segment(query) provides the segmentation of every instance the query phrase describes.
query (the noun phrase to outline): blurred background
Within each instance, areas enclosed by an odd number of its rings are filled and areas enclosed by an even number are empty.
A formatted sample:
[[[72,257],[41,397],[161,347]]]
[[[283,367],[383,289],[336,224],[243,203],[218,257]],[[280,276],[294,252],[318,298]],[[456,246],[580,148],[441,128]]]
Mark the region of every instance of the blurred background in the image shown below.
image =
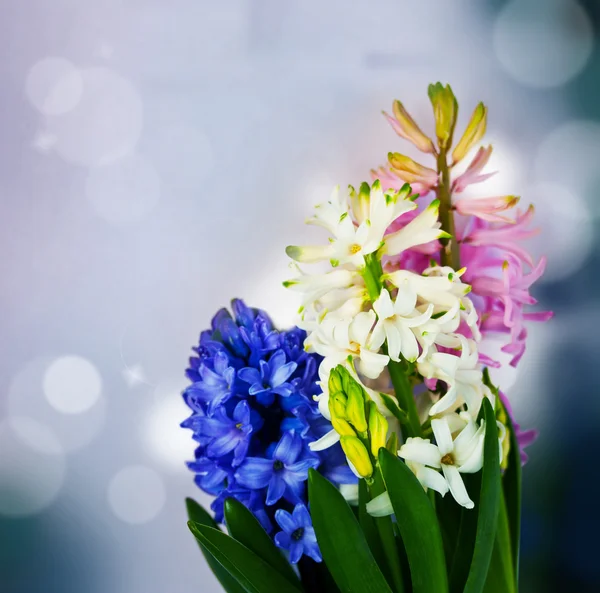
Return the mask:
[[[189,350],[218,307],[236,295],[269,311],[279,325],[291,325],[298,302],[280,286],[288,274],[284,245],[305,240],[303,221],[313,204],[326,198],[333,185],[367,180],[369,168],[385,162],[387,151],[407,148],[379,114],[399,97],[428,132],[432,127],[426,84],[438,80],[451,83],[461,105],[461,128],[479,99],[489,106],[488,136],[496,148],[491,167],[501,173],[476,189],[480,196],[514,192],[535,205],[542,234],[530,244],[536,255],[548,254],[548,272],[535,289],[541,308],[556,310],[555,321],[531,327],[530,345],[518,371],[502,371],[500,378],[522,425],[541,429],[525,473],[522,592],[600,591],[597,535],[600,516],[590,502],[599,483],[587,452],[595,446],[600,410],[599,388],[594,369],[600,349],[600,279],[593,266],[599,255],[600,111],[600,2],[565,0],[381,0],[352,3],[340,0],[170,0],[26,0],[0,3],[0,592],[5,593],[182,593],[218,591],[185,525],[184,496],[207,502],[183,464],[195,447],[188,433],[177,426],[188,415],[180,397]]]

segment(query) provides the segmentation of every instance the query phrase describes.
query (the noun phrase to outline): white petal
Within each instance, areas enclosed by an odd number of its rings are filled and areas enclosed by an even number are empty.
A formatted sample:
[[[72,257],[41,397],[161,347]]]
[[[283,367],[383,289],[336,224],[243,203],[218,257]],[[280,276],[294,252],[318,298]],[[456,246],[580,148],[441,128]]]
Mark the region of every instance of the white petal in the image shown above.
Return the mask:
[[[431,421],[431,425],[436,441],[437,446],[439,449],[442,457],[447,454],[452,453],[454,448],[453,444],[452,437],[448,423],[445,418],[433,418]]]
[[[371,379],[377,379],[389,362],[389,356],[377,353],[362,348],[360,356],[359,369],[362,374]]]
[[[344,498],[350,505],[357,506],[359,503],[358,484],[340,484],[339,488],[340,492]]]
[[[333,429],[332,429],[316,441],[309,443],[309,447],[311,451],[319,451],[324,450],[336,444],[340,439],[340,435]]]
[[[348,335],[350,340],[362,346],[366,344],[368,335],[376,320],[376,316],[372,309],[371,311],[359,313],[353,320],[349,327]]]
[[[410,328],[406,327],[402,322],[397,325],[401,338],[401,350],[404,357],[409,361],[413,362],[417,359],[419,352],[418,343],[414,334]]]
[[[387,289],[382,288],[381,293],[378,299],[373,303],[373,307],[379,319],[385,319],[394,316],[394,306],[391,299],[390,295]]]
[[[377,517],[381,517],[390,515],[394,513],[390,498],[388,492],[386,491],[373,499],[367,503],[366,508],[367,512],[372,516]]]
[[[380,320],[376,324],[372,332],[369,342],[368,346],[370,350],[379,350],[385,341],[386,339],[386,335],[385,322]]]
[[[421,326],[429,321],[433,312],[433,305],[430,303],[427,308],[426,311],[414,317],[405,318],[404,322],[407,327],[415,328]]]
[[[417,295],[410,285],[408,281],[404,281],[398,288],[398,291],[394,305],[394,312],[402,317],[406,317],[413,313],[417,300]]]
[[[434,416],[441,413],[451,409],[457,401],[457,391],[456,386],[450,386],[450,387],[444,396],[434,404],[430,410],[430,415]]]
[[[289,246],[286,250],[287,255],[291,258],[299,262],[310,263],[315,263],[321,261],[330,259],[334,251],[332,245],[328,245],[324,246]]]
[[[387,339],[388,353],[392,361],[399,361],[399,355],[403,344],[402,343],[401,335],[398,327],[390,321],[384,321],[385,334]]]
[[[424,439],[417,437],[407,439],[398,452],[398,455],[407,461],[410,461],[438,468],[441,466],[441,459],[442,455],[438,447],[430,443],[429,439]]]
[[[468,509],[474,508],[474,504],[468,494],[461,476],[457,468],[454,466],[443,465],[442,470],[447,481],[451,493],[458,504]]]
[[[462,473],[476,473],[483,467],[483,452],[485,432],[485,427],[482,422],[482,425],[470,443],[470,447],[468,451],[460,451],[460,455],[457,451],[456,460],[459,465],[459,471]],[[464,454],[468,452],[468,456]]]
[[[448,484],[442,475],[437,471],[428,467],[420,466],[416,472],[416,476],[420,483],[426,488],[430,488],[438,492],[443,496],[448,492]]]

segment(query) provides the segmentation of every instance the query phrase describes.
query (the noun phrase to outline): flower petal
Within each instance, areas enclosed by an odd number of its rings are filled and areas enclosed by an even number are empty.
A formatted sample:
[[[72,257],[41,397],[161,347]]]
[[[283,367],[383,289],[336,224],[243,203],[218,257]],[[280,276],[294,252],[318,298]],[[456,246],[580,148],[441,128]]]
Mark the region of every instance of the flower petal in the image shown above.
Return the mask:
[[[441,459],[442,455],[438,447],[430,442],[428,439],[424,439],[417,437],[410,437],[402,446],[398,452],[398,456],[401,457],[407,461],[411,461],[437,468],[441,467]]]
[[[468,509],[474,508],[474,504],[468,494],[461,476],[458,470],[455,466],[443,465],[442,470],[447,481],[451,493],[458,504]]]

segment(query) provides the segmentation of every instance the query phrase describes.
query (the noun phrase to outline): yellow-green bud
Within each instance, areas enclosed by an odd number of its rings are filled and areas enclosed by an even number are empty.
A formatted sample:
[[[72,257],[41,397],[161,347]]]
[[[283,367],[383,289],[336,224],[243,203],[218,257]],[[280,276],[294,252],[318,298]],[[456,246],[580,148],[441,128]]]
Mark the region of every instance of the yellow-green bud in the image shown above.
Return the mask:
[[[470,150],[481,140],[485,133],[487,121],[487,109],[483,103],[479,103],[472,114],[470,121],[463,135],[453,151],[452,155],[453,163],[456,163],[463,159]]]
[[[346,420],[339,418],[332,417],[331,422],[333,427],[335,431],[343,437],[347,436],[352,437],[356,437],[356,433],[350,424]]]
[[[369,427],[371,451],[374,457],[378,457],[379,449],[386,446],[386,442],[388,429],[388,423],[385,417],[379,411],[376,404],[372,401],[368,403],[369,408],[368,429]]]
[[[438,175],[436,171],[417,162],[407,156],[397,153],[388,153],[388,159],[391,166],[403,180],[410,184],[415,182],[430,186],[436,185],[438,179]]]
[[[346,412],[346,406],[347,400],[346,396],[341,393],[336,393],[329,396],[329,409],[331,417],[342,419],[347,419]]]
[[[353,382],[349,387],[347,394],[348,398],[346,406],[346,417],[351,424],[355,427],[358,432],[362,433],[366,432],[368,427],[365,411],[365,400],[363,390],[361,386],[357,382]]]
[[[348,459],[362,478],[369,478],[373,473],[373,468],[369,454],[363,443],[355,436],[341,436],[341,446]]]
[[[331,370],[328,383],[328,390],[330,394],[332,394],[343,391],[342,382],[341,376],[338,370],[339,367]]]
[[[436,125],[436,135],[440,149],[448,149],[451,145],[458,112],[458,105],[452,89],[449,85],[443,86],[440,82],[429,85],[428,94],[433,107]]]

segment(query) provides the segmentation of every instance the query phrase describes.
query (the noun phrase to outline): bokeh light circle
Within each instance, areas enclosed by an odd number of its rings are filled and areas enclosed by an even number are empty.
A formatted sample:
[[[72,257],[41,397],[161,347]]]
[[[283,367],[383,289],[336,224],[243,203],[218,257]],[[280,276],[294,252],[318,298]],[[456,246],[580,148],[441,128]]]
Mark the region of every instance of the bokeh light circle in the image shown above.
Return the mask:
[[[104,67],[95,67],[80,70],[83,83],[83,93],[76,107],[64,115],[46,118],[46,131],[56,138],[55,147],[58,154],[68,162],[86,166],[93,166],[110,162],[132,152],[140,137],[143,125],[143,106],[139,93],[130,82],[112,70]]]
[[[65,451],[78,450],[91,442],[99,433],[106,419],[106,399],[98,396],[92,406],[78,413],[64,413],[51,403],[44,392],[44,381],[48,371],[59,358],[51,357],[38,357],[23,365],[14,376],[9,384],[6,402],[6,409],[10,417],[26,416],[50,428],[56,436]],[[75,404],[81,406],[85,402],[89,404],[97,389],[97,378],[91,373],[92,382],[84,381],[83,389],[92,388],[91,392],[84,393],[84,400]],[[60,401],[65,395],[61,390],[56,395]],[[66,403],[61,402],[61,409]]]
[[[50,505],[55,500],[62,488],[66,472],[66,462],[64,453],[59,441],[53,431],[42,423],[25,416],[14,416],[0,422],[0,514],[13,517],[22,517],[38,513]]]
[[[551,184],[558,183],[566,187],[586,200],[593,215],[600,216],[600,202],[597,198],[597,185],[600,178],[598,171],[598,156],[600,152],[600,122],[593,120],[573,120],[565,123],[553,130],[542,140],[536,154],[534,164],[534,170],[537,182]]]
[[[164,483],[160,475],[150,468],[142,465],[133,465],[122,469],[112,477],[108,487],[108,501],[111,509],[116,516],[123,521],[130,524],[141,524],[149,522],[157,516],[162,509],[166,501],[166,493]]]
[[[52,362],[45,372],[43,383],[44,393],[48,401],[56,410],[65,414],[79,414],[86,411],[96,403],[102,392],[102,382],[99,372],[91,362],[79,356],[63,356]]]
[[[27,76],[25,86],[26,95],[32,105],[41,113],[48,116],[56,116],[65,114],[75,108],[81,99],[83,92],[83,79],[79,70],[68,60],[58,57],[47,57],[34,64]]]
[[[169,386],[162,384],[156,388],[154,402],[149,408],[143,420],[141,436],[147,452],[157,461],[169,469],[185,472],[185,461],[192,459],[195,447],[192,437],[192,432],[180,427],[181,422],[191,415],[191,411],[184,402],[181,393],[185,385],[180,380],[178,383],[172,382]]]
[[[109,164],[94,167],[90,170],[85,183],[85,193],[95,212],[101,217],[114,224],[125,224],[139,221],[149,214],[156,206],[160,197],[160,179],[152,165],[146,159],[139,155],[129,155]]]
[[[587,62],[593,50],[594,40],[593,26],[588,15],[580,5],[573,0],[511,0],[501,11],[495,24],[493,37],[496,56],[507,73],[523,85],[540,88],[556,87],[566,83],[580,72]]]

